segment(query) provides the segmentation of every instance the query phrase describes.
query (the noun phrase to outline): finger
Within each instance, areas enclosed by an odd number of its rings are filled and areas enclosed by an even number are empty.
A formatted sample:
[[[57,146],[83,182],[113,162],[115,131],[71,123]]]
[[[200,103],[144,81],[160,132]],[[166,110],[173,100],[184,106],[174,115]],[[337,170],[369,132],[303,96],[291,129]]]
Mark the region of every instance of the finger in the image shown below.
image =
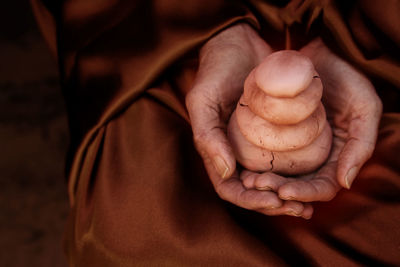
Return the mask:
[[[240,177],[244,186],[248,189],[252,189],[272,191],[277,191],[281,185],[297,180],[293,178],[285,178],[276,174],[272,173],[263,173],[261,174],[246,170],[241,172]],[[302,217],[306,219],[311,219],[313,212],[313,208],[311,204],[307,203],[303,203],[296,201],[284,201],[282,207],[273,209],[269,208],[264,208],[257,211],[270,216],[286,215],[298,217]]]
[[[295,201],[284,201],[282,206],[280,208],[272,209],[267,209],[259,210],[259,212],[272,216],[282,215],[286,215],[298,217],[301,217],[304,209],[304,205],[302,203]]]
[[[312,179],[306,180],[302,179],[294,180],[281,186],[278,190],[279,198],[286,200],[295,200],[303,202],[324,201],[328,201],[334,198],[340,187],[336,179],[336,172],[337,162],[329,162],[318,171],[316,175]]]
[[[246,170],[244,170],[240,175],[243,185],[248,189],[252,189],[272,191],[277,191],[280,186],[291,181],[296,179],[290,178],[285,178],[276,174],[272,173],[265,173],[261,174]],[[307,203],[303,203],[296,201],[284,201],[282,207],[273,209],[269,208],[264,208],[258,211],[258,212],[271,216],[286,215],[298,217],[302,217],[306,219],[311,219],[313,212],[313,208],[311,204]]]
[[[275,209],[262,209],[257,211],[266,215],[273,216],[285,215],[297,217],[302,217],[306,219],[310,219],[312,215],[313,211],[313,208],[311,204],[307,203],[303,203],[295,201],[284,201],[282,207]]]
[[[283,203],[279,198],[276,193],[272,192],[262,192],[255,190],[247,190],[243,185],[239,177],[238,171],[234,172],[231,178],[227,179],[221,179],[215,169],[211,163],[206,163],[205,166],[208,173],[210,179],[213,184],[215,190],[221,199],[225,200],[240,207],[251,210],[268,209],[272,209],[281,207]]]
[[[312,205],[309,203],[304,203],[303,206],[304,204],[304,209],[302,215],[303,218],[309,220],[307,219],[311,219],[314,210]]]
[[[240,174],[240,178],[244,187],[247,189],[255,189],[254,183],[256,176],[257,178],[257,173],[247,170],[243,170]]]
[[[254,185],[257,190],[271,190],[277,192],[279,188],[285,184],[296,180],[296,179],[284,177],[279,175],[272,172],[267,172],[261,174],[257,176],[254,182]]]
[[[351,185],[356,177],[360,169],[368,159],[372,156],[377,138],[379,122],[382,112],[382,108],[380,100],[376,97],[374,101],[369,101],[370,105],[369,107],[365,107],[363,113],[362,113],[351,120],[349,124],[349,136],[339,156],[338,163],[337,179],[340,185],[350,190]]]
[[[285,184],[294,180],[296,179],[291,178],[286,178],[272,172],[258,173],[251,172],[246,170],[241,173],[240,177],[242,181],[246,188],[251,188],[264,191],[273,191],[277,192],[279,188],[280,187]]]
[[[231,178],[226,180],[219,180],[222,181],[216,188],[217,192],[221,198],[243,208],[251,210],[270,209],[276,209],[282,206],[282,201],[278,197],[276,193],[268,191],[260,191],[252,189],[246,189],[242,184],[239,179],[235,178]]]

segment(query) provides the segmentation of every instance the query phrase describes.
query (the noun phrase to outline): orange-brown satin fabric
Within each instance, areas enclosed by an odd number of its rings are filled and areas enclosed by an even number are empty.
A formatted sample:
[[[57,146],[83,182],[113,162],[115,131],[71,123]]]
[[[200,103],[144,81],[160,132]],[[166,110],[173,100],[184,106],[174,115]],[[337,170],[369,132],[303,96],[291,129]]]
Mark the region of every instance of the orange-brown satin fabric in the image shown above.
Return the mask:
[[[52,25],[57,22],[56,26],[41,28],[50,35],[48,28],[57,28],[57,38],[47,37],[49,41],[58,41],[58,54],[71,131],[72,149],[74,156],[69,177],[69,192],[72,197],[75,193],[76,180],[80,173],[88,147],[95,137],[99,128],[106,124],[113,117],[132,103],[166,71],[171,64],[197,48],[213,35],[232,24],[245,21],[256,26],[256,20],[239,1],[192,0],[184,5],[179,1],[158,0],[116,1],[112,0],[94,1],[73,0],[56,2],[31,0],[40,25]],[[47,16],[49,9],[57,19],[53,20]],[[51,42],[50,47],[56,45]]]
[[[152,96],[146,94],[102,129],[94,143],[98,150],[97,157],[94,162],[85,162],[84,166],[92,169],[83,172],[79,180],[76,203],[73,209],[66,235],[68,239],[68,254],[76,266],[133,266],[137,265],[152,266],[187,266],[191,265],[212,266],[278,266],[302,264],[335,265],[343,264],[347,266],[366,265],[399,264],[400,223],[400,160],[398,153],[400,146],[400,114],[388,114],[383,117],[376,151],[373,158],[366,164],[351,190],[341,192],[334,201],[317,204],[313,220],[307,222],[302,219],[267,217],[237,208],[225,203],[216,196],[202,167],[200,158],[195,152],[187,122]]]
[[[318,27],[317,33],[322,36],[326,43],[344,56],[348,60],[367,73],[388,81],[396,86],[398,91],[400,87],[400,55],[399,51],[400,39],[400,19],[398,15],[400,11],[400,2],[393,0],[386,1],[381,3],[367,0],[351,1],[317,0],[299,0],[289,1],[288,5],[277,6],[264,0],[248,0],[257,11],[260,22],[279,32],[285,31],[285,27],[298,36],[291,45],[296,48],[308,41],[313,35],[312,27]],[[264,38],[270,43],[275,43],[275,35],[268,31]],[[304,31],[298,31],[300,25],[303,26]]]
[[[237,22],[245,22],[259,28],[261,36],[278,49],[283,49],[286,42],[297,48],[317,35],[321,35],[334,50],[370,76],[383,98],[385,107],[399,97],[400,79],[398,46],[399,28],[387,29],[387,25],[398,20],[391,10],[397,8],[398,2],[386,1],[387,8],[373,9],[374,1],[351,1],[306,0],[282,1],[154,0],[121,1],[111,0],[92,1],[76,0],[59,1],[31,0],[40,25],[52,50],[57,52],[70,121],[72,145],[72,163],[69,167],[69,190],[71,202],[71,211],[66,234],[66,249],[71,266],[121,266],[144,265],[269,266],[312,264],[333,265],[400,264],[400,183],[399,171],[400,113],[386,114],[382,119],[379,138],[375,155],[362,170],[351,191],[342,191],[334,201],[317,205],[312,221],[283,217],[276,218],[264,216],[235,207],[219,199],[211,186],[200,159],[194,149],[188,117],[184,105],[184,96],[191,86],[196,68],[196,52],[201,45],[218,32]]]

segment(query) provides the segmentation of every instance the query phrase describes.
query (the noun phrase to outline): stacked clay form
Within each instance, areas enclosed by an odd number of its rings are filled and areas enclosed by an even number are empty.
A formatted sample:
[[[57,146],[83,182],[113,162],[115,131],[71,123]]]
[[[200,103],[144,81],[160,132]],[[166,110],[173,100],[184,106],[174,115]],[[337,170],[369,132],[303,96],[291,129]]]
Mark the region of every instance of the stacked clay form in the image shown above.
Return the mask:
[[[228,138],[232,145],[237,161],[246,169],[258,172],[272,171],[284,175],[295,175],[309,173],[317,169],[325,162],[330,152],[332,140],[332,131],[326,119],[326,113],[321,101],[323,87],[320,79],[310,59],[296,51],[286,50],[273,53],[250,73],[245,82],[244,91],[230,119],[228,127]]]

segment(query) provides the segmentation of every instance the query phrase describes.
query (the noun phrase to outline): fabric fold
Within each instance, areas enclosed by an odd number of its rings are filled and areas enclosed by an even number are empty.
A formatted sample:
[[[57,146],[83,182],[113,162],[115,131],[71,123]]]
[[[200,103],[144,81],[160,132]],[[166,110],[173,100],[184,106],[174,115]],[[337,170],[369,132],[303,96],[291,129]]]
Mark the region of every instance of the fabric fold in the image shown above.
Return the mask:
[[[31,0],[39,25],[52,52],[57,54],[61,72],[63,92],[66,100],[71,134],[71,163],[68,167],[71,211],[65,235],[66,250],[71,266],[107,266],[162,265],[179,266],[196,265],[219,266],[352,265],[400,265],[398,254],[400,235],[399,166],[400,122],[399,113],[384,114],[375,153],[361,171],[351,191],[342,192],[331,202],[317,204],[312,221],[283,217],[268,217],[233,206],[218,198],[209,181],[201,160],[194,147],[190,125],[184,100],[196,74],[198,50],[205,42],[221,31],[237,23],[248,23],[258,30],[261,36],[276,49],[284,49],[287,42],[295,50],[319,35],[337,53],[371,78],[386,107],[399,98],[400,74],[398,47],[399,28],[388,29],[386,25],[399,20],[392,15],[399,3],[387,0],[387,6],[374,10],[375,1],[353,1],[349,2],[328,0],[262,1],[195,0],[183,2],[178,0],[130,1],[103,0],[99,1],[69,0],[63,1]]]

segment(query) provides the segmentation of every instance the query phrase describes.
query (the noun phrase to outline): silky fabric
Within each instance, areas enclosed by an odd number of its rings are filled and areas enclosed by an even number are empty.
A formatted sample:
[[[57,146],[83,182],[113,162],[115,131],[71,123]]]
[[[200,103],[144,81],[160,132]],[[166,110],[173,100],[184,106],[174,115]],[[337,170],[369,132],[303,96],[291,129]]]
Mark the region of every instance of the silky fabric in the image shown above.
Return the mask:
[[[60,1],[30,0],[40,27],[59,63],[62,86],[67,106],[71,136],[71,146],[67,165],[71,210],[65,234],[65,246],[70,266],[268,266],[303,265],[400,265],[400,115],[398,111],[400,80],[399,49],[400,41],[399,1],[386,1],[376,8],[376,1],[327,1],[320,0],[268,1],[255,0],[245,1],[191,0],[118,1],[114,0],[89,1],[79,0]],[[384,114],[381,121],[376,149],[373,156],[362,169],[350,191],[341,191],[333,201],[316,204],[314,216],[310,221],[285,216],[269,217],[239,208],[220,199],[215,193],[193,144],[190,123],[184,104],[184,99],[196,74],[198,50],[211,37],[236,23],[247,23],[253,26],[274,49],[298,48],[320,35],[330,48],[363,72],[371,79],[384,103]]]

